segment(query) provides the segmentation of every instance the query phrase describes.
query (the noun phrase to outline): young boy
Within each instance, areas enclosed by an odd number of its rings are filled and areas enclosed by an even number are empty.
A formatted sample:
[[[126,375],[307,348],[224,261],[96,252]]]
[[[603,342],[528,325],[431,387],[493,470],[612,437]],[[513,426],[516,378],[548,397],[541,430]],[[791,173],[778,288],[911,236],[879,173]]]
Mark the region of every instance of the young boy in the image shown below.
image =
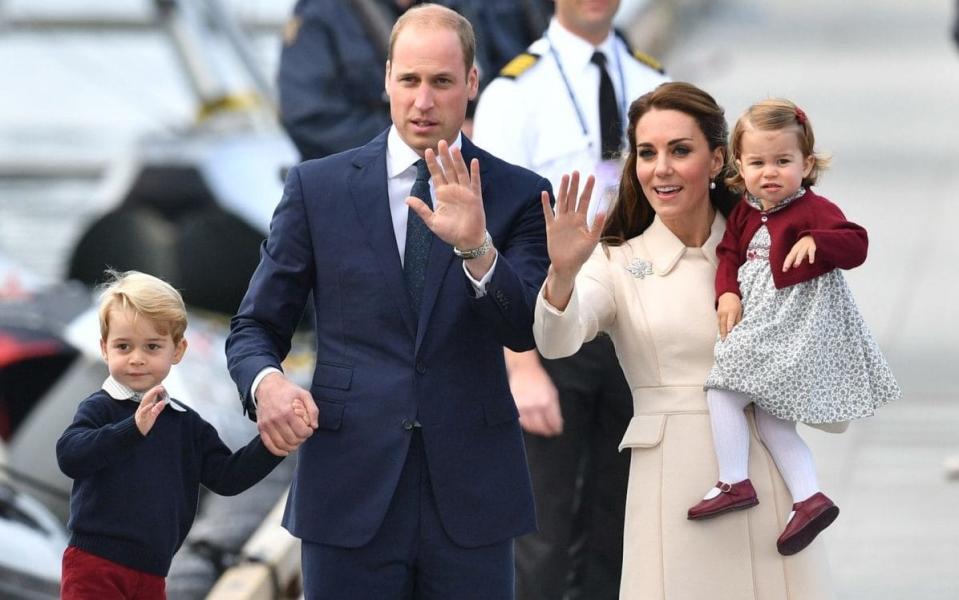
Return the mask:
[[[234,454],[221,441],[215,429],[195,412],[168,396],[161,384],[173,365],[181,360],[188,346],[183,334],[187,325],[185,307],[179,292],[158,278],[134,271],[124,273],[108,272],[112,279],[101,294],[99,313],[101,351],[110,374],[101,388],[81,402],[74,419],[56,444],[60,469],[73,480],[68,528],[73,533],[63,559],[61,598],[165,598],[165,578],[173,556],[185,537],[195,517],[200,484],[221,495],[236,495],[263,479],[283,458],[269,453],[258,436]]]

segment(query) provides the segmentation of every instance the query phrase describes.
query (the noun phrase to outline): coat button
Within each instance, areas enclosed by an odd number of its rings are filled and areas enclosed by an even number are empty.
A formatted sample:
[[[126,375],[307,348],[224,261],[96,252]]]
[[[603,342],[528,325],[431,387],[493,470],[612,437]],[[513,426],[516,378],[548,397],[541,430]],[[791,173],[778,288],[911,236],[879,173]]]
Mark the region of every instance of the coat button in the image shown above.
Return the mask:
[[[421,374],[425,374],[427,370],[426,364],[423,362],[418,360],[415,365],[415,369],[417,373]]]
[[[408,431],[410,431],[414,428],[414,424],[411,420],[405,419],[402,424],[404,429]]]

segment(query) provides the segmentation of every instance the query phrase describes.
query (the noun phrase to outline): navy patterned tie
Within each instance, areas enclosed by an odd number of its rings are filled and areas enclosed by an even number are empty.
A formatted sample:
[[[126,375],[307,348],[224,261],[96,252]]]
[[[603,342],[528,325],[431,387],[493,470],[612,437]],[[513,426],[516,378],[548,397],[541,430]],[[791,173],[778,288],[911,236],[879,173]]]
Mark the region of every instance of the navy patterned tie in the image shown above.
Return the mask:
[[[424,222],[413,210],[409,210],[406,234],[406,241],[404,255],[404,275],[411,300],[414,313],[418,315],[422,300],[427,265],[430,249],[432,234]],[[425,160],[421,159],[415,163],[417,170],[416,178],[409,195],[419,198],[432,209],[429,181],[430,175]]]

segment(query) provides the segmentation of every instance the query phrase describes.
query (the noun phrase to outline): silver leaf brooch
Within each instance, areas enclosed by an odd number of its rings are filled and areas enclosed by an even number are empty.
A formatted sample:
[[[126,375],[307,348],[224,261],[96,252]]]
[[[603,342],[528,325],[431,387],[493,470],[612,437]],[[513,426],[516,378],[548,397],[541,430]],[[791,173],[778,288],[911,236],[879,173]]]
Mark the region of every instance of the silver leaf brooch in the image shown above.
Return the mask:
[[[651,262],[640,259],[636,259],[624,268],[636,278],[642,279],[653,274],[654,273]]]

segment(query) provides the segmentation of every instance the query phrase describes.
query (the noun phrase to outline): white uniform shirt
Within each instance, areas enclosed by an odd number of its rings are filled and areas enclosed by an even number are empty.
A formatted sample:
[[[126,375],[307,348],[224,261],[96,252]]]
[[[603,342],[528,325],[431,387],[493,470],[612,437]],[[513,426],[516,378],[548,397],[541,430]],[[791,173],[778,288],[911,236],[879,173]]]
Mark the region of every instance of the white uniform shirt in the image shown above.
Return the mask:
[[[480,98],[474,118],[473,139],[480,147],[507,161],[527,168],[548,179],[556,191],[562,175],[578,169],[583,177],[596,173],[601,153],[599,118],[599,70],[590,60],[595,50],[605,52],[607,59],[607,69],[615,89],[625,131],[629,103],[670,79],[634,58],[625,44],[613,32],[597,47],[568,31],[553,18],[544,36],[529,47],[528,52],[539,56],[537,62],[514,79],[499,77],[489,84]],[[599,202],[595,193],[589,210],[590,220],[601,207],[605,211],[607,198]],[[577,103],[570,98],[557,57]],[[577,113],[576,103],[585,123],[586,132]]]

